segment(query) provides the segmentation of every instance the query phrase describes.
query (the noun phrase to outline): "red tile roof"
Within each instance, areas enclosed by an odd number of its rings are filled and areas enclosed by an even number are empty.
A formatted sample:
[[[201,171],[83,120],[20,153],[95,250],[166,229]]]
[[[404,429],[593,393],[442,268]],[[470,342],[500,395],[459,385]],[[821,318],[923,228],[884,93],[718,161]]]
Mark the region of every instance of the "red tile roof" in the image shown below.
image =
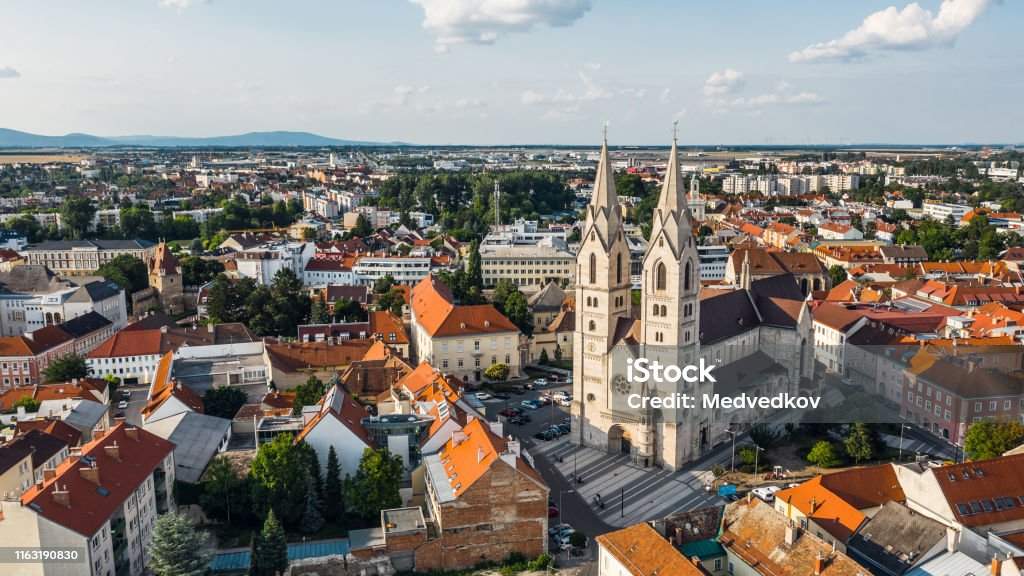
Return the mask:
[[[440,280],[429,274],[413,288],[411,296],[412,309],[417,322],[431,337],[438,337],[507,332],[518,332],[518,328],[492,305],[488,304],[478,305],[456,306],[450,290]]]
[[[662,536],[645,521],[628,527],[596,537],[598,544],[612,556],[633,575],[638,576],[662,575],[669,576],[702,576],[707,574],[704,570],[682,555],[666,538]]]
[[[88,354],[87,358],[106,358],[157,355],[166,352],[163,345],[163,334],[160,329],[119,331],[103,342]]]
[[[956,518],[962,524],[970,527],[1024,520],[1024,501],[1020,500],[1024,495],[1024,453],[991,459],[951,465],[931,470]],[[1017,501],[1011,507],[1000,503],[1000,499],[1017,497]]]
[[[138,487],[175,448],[172,443],[146,431],[121,423],[82,448],[82,456],[69,458],[58,467],[54,478],[44,483],[42,487],[34,486],[22,495],[21,502],[49,520],[87,537],[96,533]],[[94,461],[99,483],[86,478],[80,470],[91,468],[88,459]],[[53,493],[58,489],[68,494],[68,505],[61,504]],[[118,454],[112,454],[115,444]]]

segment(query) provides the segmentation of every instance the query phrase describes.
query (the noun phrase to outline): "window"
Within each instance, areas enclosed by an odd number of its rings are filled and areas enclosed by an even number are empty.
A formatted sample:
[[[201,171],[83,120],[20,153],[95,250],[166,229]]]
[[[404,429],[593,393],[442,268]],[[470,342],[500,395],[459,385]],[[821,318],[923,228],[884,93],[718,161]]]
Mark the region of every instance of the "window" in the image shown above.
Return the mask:
[[[655,280],[655,289],[658,291],[663,291],[666,289],[667,281],[667,272],[664,263],[660,262],[656,265]]]
[[[588,329],[591,331],[595,331],[596,329],[596,324],[592,319],[588,324]]]
[[[622,255],[620,252],[616,257],[616,284],[618,285],[622,283],[622,274],[623,270],[622,259]]]
[[[684,272],[684,290],[689,291],[691,288],[691,284],[692,266],[690,261],[687,261],[685,265]]]
[[[589,258],[589,284],[596,284],[596,255],[592,253]]]
[[[982,410],[982,403],[980,402],[975,402],[974,408],[974,412],[981,412]]]

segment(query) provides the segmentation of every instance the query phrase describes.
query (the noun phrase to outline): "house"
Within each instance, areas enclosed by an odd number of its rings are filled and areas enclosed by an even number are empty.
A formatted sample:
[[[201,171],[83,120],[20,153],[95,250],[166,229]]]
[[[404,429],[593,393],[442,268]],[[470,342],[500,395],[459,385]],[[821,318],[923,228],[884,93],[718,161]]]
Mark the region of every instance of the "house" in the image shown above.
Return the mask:
[[[676,576],[703,576],[708,574],[699,564],[683,555],[671,543],[648,524],[643,522],[628,527],[601,535],[595,538],[598,545],[597,572],[598,576],[649,576],[653,574],[662,574]]]
[[[729,576],[776,576],[783,574],[790,576],[866,576],[868,569],[819,538],[757,498],[748,497],[744,500],[731,503],[726,508],[719,540],[727,552]]]
[[[548,503],[549,489],[541,477],[525,460],[518,441],[502,438],[492,433],[480,419],[474,419],[464,427],[462,434],[453,435],[439,453],[425,456],[422,468],[421,485],[414,480],[414,496],[422,495],[434,538],[415,548],[415,569],[420,572],[465,569],[485,561],[500,561],[514,553],[531,559],[547,551]]]
[[[265,343],[264,361],[270,368],[271,380],[278,390],[290,390],[306,382],[312,375],[325,382],[330,380],[337,374],[342,372],[355,361],[360,360],[373,345],[373,340],[345,340],[334,343],[326,342],[277,342],[269,341]]]
[[[156,516],[173,509],[174,460],[172,444],[145,431],[122,423],[83,446],[55,469],[44,470],[43,481],[33,486],[20,497],[20,502],[0,501],[0,539],[5,545],[25,549],[47,548],[57,545],[78,550],[82,557],[69,573],[107,576],[115,573],[138,576],[145,572]],[[14,574],[20,571],[25,564],[6,564],[0,561],[0,572]]]
[[[202,412],[204,408],[202,397],[191,388],[172,377],[173,364],[174,360],[172,352],[168,352],[160,359],[147,395],[147,404],[140,410],[144,425],[185,412]]]
[[[545,355],[549,361],[569,359],[573,349],[573,337],[575,330],[575,312],[571,304],[566,304],[560,312],[547,324],[537,327],[530,341],[530,362],[540,362]]]
[[[409,358],[410,346],[409,338],[401,319],[386,310],[367,312],[367,322],[354,322],[300,325],[297,329],[297,337],[300,342],[333,342],[352,340],[379,339],[394,349],[404,358]]]
[[[885,264],[896,264],[900,265],[915,264],[927,261],[929,257],[923,247],[916,245],[893,245],[879,247],[879,251]]]
[[[771,251],[760,248],[739,248],[731,253],[726,268],[724,283],[736,286],[740,285],[744,262],[748,261],[749,275],[752,281],[780,275],[790,275],[798,284],[802,293],[806,295],[812,291],[829,289],[829,272],[813,254]]]
[[[410,298],[412,311],[411,332],[414,351],[419,361],[425,361],[445,372],[453,374],[463,380],[478,383],[482,381],[484,370],[497,363],[508,365],[510,377],[519,377],[521,368],[519,344],[520,330],[491,304],[471,305],[457,305],[448,287],[432,275],[428,275],[413,288]]]
[[[231,438],[231,421],[223,418],[216,417],[193,411],[185,411],[157,420],[150,420],[143,427],[147,431],[174,444],[175,477],[178,481],[190,484],[198,484],[210,461],[218,454],[226,450]]]
[[[24,385],[32,385],[40,382],[40,371],[36,356],[37,352],[32,340],[24,336],[5,336],[0,338],[0,392],[12,388]]]
[[[165,336],[166,332],[160,329],[149,330],[124,330],[116,332],[88,354],[86,361],[92,374],[98,377],[113,376],[125,385],[149,384],[155,374],[160,358],[170,350],[170,341]]]
[[[48,241],[30,245],[24,249],[23,253],[29,264],[43,265],[58,274],[71,275],[83,275],[92,274],[104,264],[121,255],[130,255],[147,262],[155,244],[145,240],[74,240],[72,241]]]
[[[815,359],[823,365],[827,371],[843,375],[846,371],[845,351],[848,338],[867,322],[867,318],[863,315],[842,305],[824,301],[813,309],[814,339]]]
[[[938,522],[912,510],[902,503],[889,501],[874,516],[866,521],[848,542],[846,552],[852,558],[871,569],[873,574],[881,576],[900,576],[947,551],[947,527]]]
[[[11,496],[18,496],[35,484],[43,481],[43,471],[54,469],[69,456],[69,445],[61,439],[39,430],[32,430],[18,436],[9,442],[0,446],[0,498]]]
[[[396,352],[382,341],[378,340],[372,344],[362,359],[352,362],[339,376],[339,382],[356,397],[371,403],[376,403],[376,399],[379,395],[392,389],[397,382],[412,371],[412,367]]]
[[[825,222],[817,226],[817,235],[824,240],[859,240],[863,239],[863,233],[859,230],[848,225],[834,222]]]
[[[351,395],[340,385],[335,385],[329,389],[313,412],[303,410],[304,426],[295,439],[296,443],[304,441],[315,450],[322,469],[326,472],[329,450],[333,447],[337,455],[341,470],[342,477],[349,476],[354,477],[365,449],[375,447],[363,425],[363,419],[369,416],[369,412],[354,400]]]
[[[906,499],[892,465],[884,465],[852,469],[830,474],[817,476],[794,487],[781,490],[775,494],[774,509],[788,519],[798,523],[802,529],[824,541],[835,545],[838,550],[845,551],[846,543],[867,519],[874,514],[887,502],[901,502]]]
[[[534,327],[541,327],[548,326],[551,322],[561,311],[566,298],[566,292],[559,287],[557,283],[551,281],[535,293],[531,295],[527,302],[528,307],[531,313]]]

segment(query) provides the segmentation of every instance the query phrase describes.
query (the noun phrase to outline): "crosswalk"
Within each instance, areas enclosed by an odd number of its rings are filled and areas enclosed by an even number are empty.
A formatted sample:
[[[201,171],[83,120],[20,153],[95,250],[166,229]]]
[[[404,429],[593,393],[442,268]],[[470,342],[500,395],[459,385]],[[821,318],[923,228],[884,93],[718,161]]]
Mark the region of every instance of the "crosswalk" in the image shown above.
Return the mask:
[[[590,448],[577,448],[565,438],[538,444],[529,449],[534,457],[543,457],[566,479],[572,479],[574,472],[586,482],[574,485],[580,495],[594,510],[601,520],[612,526],[628,526],[642,521],[660,518],[679,511],[695,509],[723,502],[716,494],[705,490],[705,483],[711,480],[711,470],[715,465],[726,463],[731,456],[728,451],[691,469],[671,472],[655,468],[644,468],[629,462],[628,456],[615,456]],[[603,510],[596,502],[598,495],[604,504]]]

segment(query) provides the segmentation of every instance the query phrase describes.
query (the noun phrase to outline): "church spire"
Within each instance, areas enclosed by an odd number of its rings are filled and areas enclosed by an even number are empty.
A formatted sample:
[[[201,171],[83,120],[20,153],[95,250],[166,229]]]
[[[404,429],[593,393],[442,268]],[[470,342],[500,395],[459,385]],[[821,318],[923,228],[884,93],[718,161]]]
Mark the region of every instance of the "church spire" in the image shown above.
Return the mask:
[[[599,163],[595,178],[593,193],[587,212],[587,229],[596,229],[603,242],[610,243],[620,231],[621,221],[621,215],[615,185],[613,168],[609,159],[607,139],[607,124],[604,129],[604,136],[600,153]]]
[[[664,180],[657,207],[665,213],[684,210],[686,205],[684,196],[685,188],[680,182],[680,168],[678,159],[677,140],[676,132],[678,121],[673,123],[673,141],[670,152]]]

